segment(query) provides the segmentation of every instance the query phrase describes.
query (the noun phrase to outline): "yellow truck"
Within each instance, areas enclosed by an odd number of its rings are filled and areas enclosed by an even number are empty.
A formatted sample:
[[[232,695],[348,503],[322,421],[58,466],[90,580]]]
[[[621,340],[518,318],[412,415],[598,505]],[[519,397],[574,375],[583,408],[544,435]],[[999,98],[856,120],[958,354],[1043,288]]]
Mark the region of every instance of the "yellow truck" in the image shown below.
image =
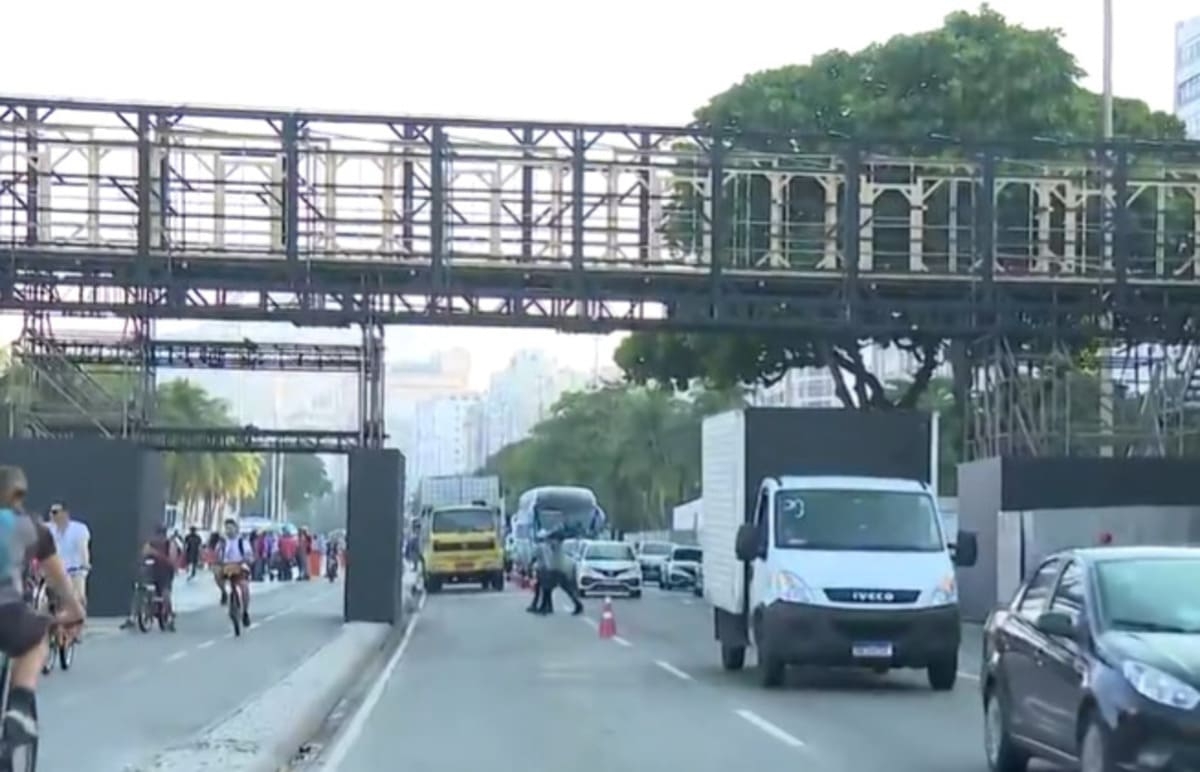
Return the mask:
[[[478,583],[485,589],[502,590],[504,586],[504,530],[498,480],[493,477],[464,477],[423,479],[419,492],[423,571],[425,587],[429,592],[438,592],[445,584]]]

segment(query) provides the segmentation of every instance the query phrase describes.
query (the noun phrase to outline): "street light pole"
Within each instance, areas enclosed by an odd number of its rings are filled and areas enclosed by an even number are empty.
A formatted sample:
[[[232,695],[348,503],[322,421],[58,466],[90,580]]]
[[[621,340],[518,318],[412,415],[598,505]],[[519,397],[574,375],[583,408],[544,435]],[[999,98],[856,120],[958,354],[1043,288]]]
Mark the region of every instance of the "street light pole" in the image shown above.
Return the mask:
[[[1114,454],[1114,387],[1111,360],[1115,353],[1115,349],[1103,345],[1100,367],[1099,417],[1102,440],[1099,455],[1111,458]],[[1106,142],[1111,141],[1114,135],[1113,78],[1113,0],[1102,0],[1103,6],[1103,87],[1102,103],[1103,137]],[[1106,265],[1111,261],[1113,244],[1110,200],[1113,190],[1106,181],[1103,191],[1103,206],[1107,215],[1104,222],[1103,259]],[[1108,328],[1112,327],[1112,315],[1106,314],[1103,321]]]

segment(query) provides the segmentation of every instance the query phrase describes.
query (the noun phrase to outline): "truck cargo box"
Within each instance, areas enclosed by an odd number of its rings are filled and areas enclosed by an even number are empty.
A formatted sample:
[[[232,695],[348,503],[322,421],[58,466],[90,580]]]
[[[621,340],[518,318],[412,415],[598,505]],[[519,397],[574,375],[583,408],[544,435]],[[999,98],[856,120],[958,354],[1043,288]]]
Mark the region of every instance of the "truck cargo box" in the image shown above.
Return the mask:
[[[710,416],[702,426],[702,512],[698,539],[703,550],[704,594],[711,604],[736,614],[742,611],[745,566],[735,557],[736,530],[752,515],[760,483],[764,478],[791,475],[846,475],[910,479],[931,483],[936,461],[932,439],[935,429],[931,415],[916,411],[867,411],[837,408],[800,409],[792,408],[747,408]]]

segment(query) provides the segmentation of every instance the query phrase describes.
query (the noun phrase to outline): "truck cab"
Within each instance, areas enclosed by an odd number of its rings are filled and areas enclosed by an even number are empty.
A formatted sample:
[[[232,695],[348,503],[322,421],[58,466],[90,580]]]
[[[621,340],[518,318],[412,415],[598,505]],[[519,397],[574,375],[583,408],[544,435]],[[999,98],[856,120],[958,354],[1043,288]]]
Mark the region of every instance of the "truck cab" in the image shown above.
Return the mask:
[[[787,665],[859,666],[882,671],[892,668],[924,668],[935,691],[952,688],[956,679],[961,634],[954,557],[948,547],[934,493],[927,484],[915,480],[853,476],[795,476],[762,480],[752,519],[738,528],[736,553],[747,569],[748,632],[755,648],[764,685],[779,685]],[[968,536],[961,539],[957,562],[974,563],[974,541]],[[726,654],[726,666],[737,665],[745,650],[734,648]]]
[[[468,505],[450,506],[433,508],[424,516],[422,558],[425,586],[429,592],[438,592],[446,583],[479,583],[485,589],[504,590],[504,548],[500,536],[500,512],[479,502]]]

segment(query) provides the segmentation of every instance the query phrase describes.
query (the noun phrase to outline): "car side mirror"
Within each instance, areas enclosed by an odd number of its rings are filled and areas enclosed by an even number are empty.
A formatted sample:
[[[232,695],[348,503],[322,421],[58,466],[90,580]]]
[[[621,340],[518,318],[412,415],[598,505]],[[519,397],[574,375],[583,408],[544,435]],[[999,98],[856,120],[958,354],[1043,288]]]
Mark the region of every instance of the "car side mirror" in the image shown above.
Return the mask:
[[[741,561],[748,562],[756,560],[761,556],[761,541],[758,528],[754,524],[746,523],[739,526],[736,537],[735,546],[736,557]]]
[[[1074,638],[1077,632],[1074,620],[1067,614],[1060,612],[1044,612],[1036,620],[1036,628],[1049,635],[1066,638]]]
[[[978,558],[978,544],[976,532],[968,531],[958,531],[957,542],[953,550],[953,564],[960,567],[972,567],[976,565]]]

